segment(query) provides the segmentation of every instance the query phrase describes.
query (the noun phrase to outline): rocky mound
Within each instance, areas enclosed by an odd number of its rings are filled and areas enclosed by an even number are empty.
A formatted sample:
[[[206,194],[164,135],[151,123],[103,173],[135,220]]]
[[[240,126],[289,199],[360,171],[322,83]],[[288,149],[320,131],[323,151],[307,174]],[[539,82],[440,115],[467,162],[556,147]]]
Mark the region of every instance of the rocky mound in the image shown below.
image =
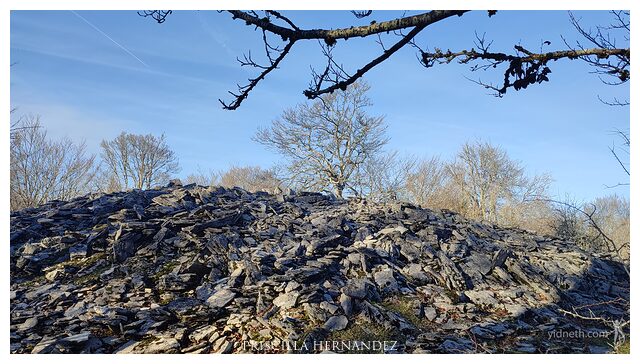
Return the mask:
[[[606,352],[610,329],[599,320],[587,320],[568,314],[595,315],[609,320],[626,319],[630,280],[620,264],[585,253],[569,242],[471,221],[449,211],[432,211],[405,204],[373,204],[358,200],[339,201],[317,193],[252,194],[239,189],[208,188],[174,182],[165,188],[82,197],[68,202],[52,202],[39,208],[14,212],[11,216],[11,353],[96,353],[367,352]],[[568,338],[566,332],[584,334]]]

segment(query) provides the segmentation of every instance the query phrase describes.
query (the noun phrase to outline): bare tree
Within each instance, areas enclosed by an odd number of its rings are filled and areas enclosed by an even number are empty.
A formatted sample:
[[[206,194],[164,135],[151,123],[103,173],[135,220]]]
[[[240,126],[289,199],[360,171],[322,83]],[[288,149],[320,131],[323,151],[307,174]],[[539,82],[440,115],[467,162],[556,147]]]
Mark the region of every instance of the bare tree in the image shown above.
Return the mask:
[[[107,167],[104,161],[100,161],[100,162],[96,170],[96,177],[93,182],[94,186],[94,190],[106,193],[121,191],[122,189],[121,183],[117,176]]]
[[[12,131],[10,147],[10,210],[15,210],[39,205],[51,200],[69,200],[90,191],[91,183],[95,175],[94,162],[95,157],[86,153],[84,143],[76,144],[67,138],[57,141],[53,141],[48,138],[46,130],[42,127],[38,116],[29,115],[22,118],[20,127]]]
[[[616,253],[622,261],[628,261],[630,257],[630,205],[628,199],[619,196],[614,194],[594,199],[592,204],[586,206],[585,210],[592,215],[593,223],[589,224],[590,231],[589,236],[596,237],[594,243],[598,244],[598,250]],[[593,226],[597,224],[597,229]]]
[[[543,41],[538,52],[533,51],[520,44],[514,45],[513,50],[497,51],[490,50],[491,43],[480,36],[474,45],[459,51],[428,50],[428,45],[419,45],[415,37],[433,24],[446,22],[450,27],[457,27],[466,18],[467,10],[437,10],[380,21],[373,20],[367,25],[354,24],[343,28],[305,29],[298,26],[294,20],[280,12],[272,10],[258,11],[227,10],[232,17],[261,33],[264,54],[263,61],[256,60],[250,52],[238,59],[240,65],[255,68],[259,73],[245,84],[238,87],[238,91],[230,92],[233,98],[231,102],[220,101],[225,109],[236,110],[256,86],[265,79],[268,74],[277,70],[296,44],[306,41],[318,41],[327,64],[318,70],[312,69],[312,79],[304,93],[310,100],[343,89],[357,81],[373,68],[386,61],[399,50],[408,46],[416,49],[421,63],[427,68],[440,64],[447,64],[453,61],[471,65],[471,70],[487,70],[501,67],[499,84],[476,82],[487,88],[494,90],[497,96],[503,96],[509,89],[520,90],[549,80],[552,61],[581,59],[596,67],[596,72],[614,76],[620,83],[630,79],[629,13],[622,11],[612,12],[615,21],[607,30],[625,33],[622,47],[616,46],[615,39],[603,31],[606,27],[600,27],[596,32],[586,31],[571,14],[570,19],[580,35],[588,41],[588,47],[578,43],[574,46],[566,42],[561,49],[546,51],[542,48],[550,45],[550,41]],[[332,49],[350,38],[374,38],[381,46],[380,54],[352,71],[334,58]],[[171,10],[152,10],[138,13],[142,16],[150,17],[160,23],[164,23]],[[354,12],[355,20],[373,16],[371,11]],[[381,39],[383,36],[392,37],[390,45],[385,45]],[[487,15],[492,18],[497,12],[488,10]]]
[[[102,158],[107,175],[113,188],[120,190],[131,188],[142,189],[164,184],[170,179],[172,173],[178,172],[179,168],[176,155],[166,143],[164,134],[159,137],[150,134],[142,135],[129,134],[124,132],[111,141],[104,140],[101,142],[102,152]]]
[[[219,184],[220,174],[211,170],[207,171],[209,172],[202,171],[200,167],[198,167],[197,171],[187,176],[185,181],[188,184],[194,183],[198,185],[205,186],[211,186]]]
[[[272,193],[277,189],[282,187],[282,182],[277,178],[276,173],[272,170],[267,170],[263,169],[258,166],[239,167],[235,166],[225,172],[220,174],[220,185],[227,187],[239,187],[245,190],[252,192],[262,191]]]
[[[542,199],[535,198],[528,200],[509,200],[502,205],[499,210],[499,221],[502,226],[524,229],[542,235],[554,235],[555,231],[551,223],[554,219],[554,212],[551,205]]]
[[[448,182],[448,177],[446,165],[439,157],[435,156],[428,159],[423,159],[418,162],[414,170],[410,171],[406,179],[406,189],[409,199],[415,203],[425,207],[444,207],[445,204],[443,200],[444,194],[444,190]]]
[[[412,173],[416,166],[417,161],[415,157],[400,157],[396,151],[390,153],[374,155],[362,166],[362,171],[357,174],[360,180],[354,184],[359,190],[359,195],[365,196],[371,200],[381,202],[404,200],[408,200],[407,189],[407,179]]]
[[[487,143],[477,142],[464,144],[455,159],[449,162],[441,160],[438,156],[420,160],[408,173],[405,179],[404,196],[409,201],[425,207],[437,209],[446,209],[458,212],[469,218],[498,222],[502,225],[527,229],[543,234],[553,233],[550,223],[552,219],[552,212],[547,202],[542,201],[539,197],[544,197],[551,178],[546,174],[529,177],[525,176],[524,169],[516,162],[510,159],[504,151]]]
[[[311,103],[305,103],[284,111],[281,117],[273,122],[269,128],[259,130],[254,139],[284,156],[287,160],[287,179],[294,185],[303,189],[321,191],[333,191],[337,197],[342,198],[345,190],[358,194],[358,188],[354,184],[361,180],[358,175],[365,163],[378,154],[386,143],[384,118],[380,116],[373,117],[366,114],[366,108],[372,104],[366,94],[369,89],[368,84],[359,82],[352,85],[346,89],[323,97]]]
[[[10,139],[13,140],[19,133],[25,129],[34,128],[40,127],[39,122],[36,126],[33,122],[35,119],[40,118],[32,115],[24,115],[16,116],[16,112],[18,109],[14,107],[10,109]]]
[[[506,204],[525,203],[532,199],[544,196],[551,180],[548,175],[544,175],[528,178],[519,163],[510,159],[505,151],[488,143],[477,141],[473,143],[465,143],[457,156],[456,160],[447,167],[448,172],[453,183],[459,190],[467,203],[467,214],[473,218],[497,222],[500,218],[499,209]]]
[[[614,195],[596,199],[592,202],[582,204],[571,200],[566,201],[546,200],[556,206],[556,211],[560,212],[559,216],[557,233],[564,238],[570,237],[584,249],[593,253],[604,253],[626,264],[625,268],[629,274],[630,242],[630,213],[628,200]]]
[[[586,234],[586,227],[580,214],[574,206],[581,206],[576,200],[566,196],[565,199],[560,203],[555,204],[554,209],[554,218],[551,222],[551,226],[554,231],[554,235],[566,240],[572,241],[581,244]]]

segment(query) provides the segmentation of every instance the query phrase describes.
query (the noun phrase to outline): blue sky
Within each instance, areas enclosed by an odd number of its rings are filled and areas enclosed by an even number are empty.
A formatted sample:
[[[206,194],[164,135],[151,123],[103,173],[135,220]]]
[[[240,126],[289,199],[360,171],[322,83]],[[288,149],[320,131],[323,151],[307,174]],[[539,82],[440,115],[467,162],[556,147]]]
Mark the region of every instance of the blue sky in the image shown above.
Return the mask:
[[[197,170],[221,170],[233,165],[257,165],[268,167],[279,161],[279,157],[251,140],[258,126],[266,126],[285,109],[306,100],[302,94],[310,79],[309,65],[321,67],[323,62],[317,42],[297,43],[281,68],[261,83],[237,111],[222,111],[217,98],[228,100],[226,92],[255,74],[254,70],[240,67],[234,59],[249,49],[257,56],[262,48],[261,35],[224,13],[177,11],[160,25],[131,11],[77,11],[80,16],[68,11],[12,11],[11,20],[11,76],[11,104],[21,112],[39,114],[51,137],[67,136],[77,141],[85,140],[90,151],[98,154],[100,140],[114,137],[121,132],[164,134],[182,164],[181,177]],[[628,187],[605,188],[628,179],[607,148],[618,140],[612,133],[613,129],[629,130],[629,108],[614,108],[601,104],[596,97],[628,99],[629,85],[612,87],[602,84],[587,65],[576,60],[551,63],[551,82],[518,92],[511,91],[499,100],[464,77],[499,82],[500,74],[469,71],[468,66],[453,64],[424,69],[416,59],[416,51],[406,48],[365,76],[371,86],[372,114],[386,116],[390,141],[388,149],[414,155],[452,157],[465,141],[480,138],[505,148],[510,156],[522,162],[529,173],[549,172],[554,178],[551,195],[562,197],[567,193],[584,200],[614,192],[628,197]],[[561,36],[572,42],[579,38],[564,11],[511,12],[502,10],[489,19],[484,12],[474,12],[433,25],[416,38],[420,46],[455,50],[472,46],[475,31],[494,41],[492,50],[509,50],[517,43],[537,52],[545,39],[552,42],[545,50],[563,48]],[[352,72],[381,51],[373,39],[353,39],[339,44],[334,54]],[[370,19],[356,20],[349,12],[287,12],[302,28],[337,27],[368,23]],[[574,13],[587,25],[609,24],[608,12],[583,11]],[[377,21],[398,16],[403,13],[378,11],[373,13]],[[114,41],[133,53],[122,50]],[[396,38],[388,36],[387,45]]]

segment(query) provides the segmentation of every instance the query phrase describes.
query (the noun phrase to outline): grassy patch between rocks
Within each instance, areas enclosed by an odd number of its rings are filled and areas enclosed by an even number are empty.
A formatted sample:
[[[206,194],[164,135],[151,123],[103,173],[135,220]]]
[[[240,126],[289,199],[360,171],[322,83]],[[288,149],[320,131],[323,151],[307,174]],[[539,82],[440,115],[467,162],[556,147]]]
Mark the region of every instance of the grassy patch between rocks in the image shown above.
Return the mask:
[[[630,338],[631,337],[627,336],[626,341],[615,349],[613,352],[613,353],[618,354],[630,354]]]
[[[95,280],[99,278],[101,274],[108,270],[109,268],[108,266],[104,266],[95,270],[91,273],[81,276],[77,277],[73,279],[73,283],[77,285],[82,285],[90,282]]]
[[[393,342],[404,343],[405,339],[403,335],[395,328],[388,328],[382,325],[370,322],[358,322],[350,325],[347,329],[331,333],[327,338],[328,341],[357,342],[369,343],[376,342]],[[346,350],[340,353],[353,354],[379,354],[383,353],[383,350],[366,349],[360,350]]]
[[[170,273],[175,267],[179,265],[180,264],[176,261],[172,261],[165,263],[156,273],[153,277],[154,281],[159,281],[161,277],[165,275]]]
[[[425,329],[428,325],[428,321],[423,318],[419,317],[416,308],[415,303],[419,299],[416,297],[400,296],[385,300],[381,305],[383,307],[387,310],[392,311],[398,314],[408,321],[418,329]]]

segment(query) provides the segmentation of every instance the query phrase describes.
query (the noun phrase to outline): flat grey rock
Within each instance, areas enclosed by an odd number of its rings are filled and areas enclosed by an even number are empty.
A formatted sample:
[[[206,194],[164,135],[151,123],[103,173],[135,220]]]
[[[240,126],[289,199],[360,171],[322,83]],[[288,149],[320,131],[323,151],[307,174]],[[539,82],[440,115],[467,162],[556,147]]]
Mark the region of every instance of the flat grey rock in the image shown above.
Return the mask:
[[[273,304],[278,307],[282,309],[286,309],[294,307],[296,305],[299,294],[298,292],[289,292],[280,295],[273,300]]]
[[[23,323],[18,326],[18,330],[23,331],[29,330],[37,326],[38,322],[39,322],[37,317],[31,317],[33,318],[29,318]]]
[[[210,296],[206,301],[209,306],[217,308],[221,308],[224,307],[232,301],[236,295],[236,293],[228,289],[221,289],[223,290],[217,291]]]
[[[326,330],[331,332],[338,331],[342,330],[346,328],[349,322],[346,316],[342,315],[338,316],[333,316],[328,319],[323,326]]]
[[[153,341],[144,348],[142,352],[146,354],[174,353],[179,351],[180,345],[178,341],[174,338],[160,338]]]
[[[390,268],[385,268],[375,273],[374,274],[374,278],[375,282],[378,286],[382,290],[387,293],[397,292],[398,288],[398,285],[393,272]]]

